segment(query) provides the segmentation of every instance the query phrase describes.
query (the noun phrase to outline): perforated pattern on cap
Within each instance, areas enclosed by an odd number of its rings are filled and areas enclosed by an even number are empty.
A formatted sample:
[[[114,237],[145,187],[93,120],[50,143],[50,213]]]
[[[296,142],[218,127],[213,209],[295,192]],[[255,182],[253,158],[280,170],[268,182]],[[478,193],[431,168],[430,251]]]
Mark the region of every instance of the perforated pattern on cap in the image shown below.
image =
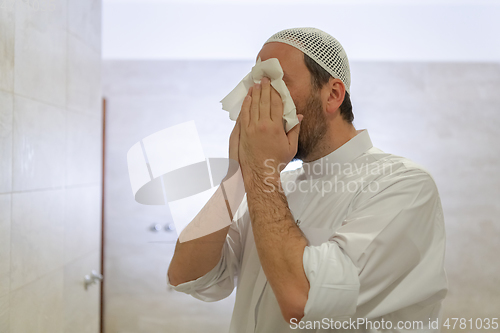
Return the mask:
[[[350,93],[350,70],[347,56],[341,44],[334,38],[328,34],[316,28],[295,28],[283,30],[270,37],[265,44],[272,42],[281,42],[292,46],[300,50],[309,56],[332,76],[339,79],[343,82],[347,92]]]

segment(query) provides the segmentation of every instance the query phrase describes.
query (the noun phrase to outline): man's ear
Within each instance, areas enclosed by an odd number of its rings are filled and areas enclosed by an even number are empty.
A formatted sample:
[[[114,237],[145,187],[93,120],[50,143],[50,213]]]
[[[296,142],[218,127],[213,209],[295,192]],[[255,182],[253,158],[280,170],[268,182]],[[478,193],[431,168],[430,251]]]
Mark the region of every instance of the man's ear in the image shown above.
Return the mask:
[[[344,85],[341,80],[331,77],[328,83],[323,87],[326,98],[326,112],[332,114],[336,112],[339,108],[343,102],[345,95],[345,89]]]

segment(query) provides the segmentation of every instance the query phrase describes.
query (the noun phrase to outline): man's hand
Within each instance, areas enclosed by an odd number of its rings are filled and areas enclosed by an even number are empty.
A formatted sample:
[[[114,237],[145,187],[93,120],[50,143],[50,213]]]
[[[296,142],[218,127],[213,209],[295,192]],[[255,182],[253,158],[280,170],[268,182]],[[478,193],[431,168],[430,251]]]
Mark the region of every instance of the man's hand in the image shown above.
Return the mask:
[[[300,123],[286,134],[283,124],[283,106],[281,98],[275,89],[271,87],[269,79],[263,78],[262,83],[251,88],[248,95],[245,99],[239,117],[239,161],[241,166],[254,238],[260,262],[278,302],[284,319],[289,323],[292,318],[300,320],[303,316],[309,290],[309,283],[304,271],[302,259],[307,240],[294,222],[294,218],[289,209],[287,199],[281,188],[280,173],[295,155],[297,150]],[[299,114],[299,121],[303,119]]]
[[[270,172],[274,173],[279,176],[279,174],[285,166],[289,163],[296,153],[297,149],[300,123],[287,133],[285,133],[283,122],[283,105],[282,100],[278,92],[272,87],[268,78],[264,77],[260,84],[255,85],[250,90],[243,103],[239,118],[240,125],[239,128],[240,139],[239,150],[239,158],[246,184],[249,177],[252,178],[251,174],[260,178],[270,175]],[[303,116],[299,115],[299,121]]]

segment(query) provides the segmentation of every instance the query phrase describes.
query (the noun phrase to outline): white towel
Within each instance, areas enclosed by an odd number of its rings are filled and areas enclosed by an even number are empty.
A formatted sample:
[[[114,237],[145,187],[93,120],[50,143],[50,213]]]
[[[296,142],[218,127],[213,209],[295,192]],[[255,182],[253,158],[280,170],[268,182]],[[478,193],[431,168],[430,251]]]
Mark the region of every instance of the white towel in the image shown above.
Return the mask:
[[[249,90],[255,83],[260,83],[263,77],[268,77],[271,81],[271,85],[275,88],[282,98],[284,109],[283,117],[286,132],[287,132],[299,123],[296,113],[296,107],[283,80],[283,71],[277,58],[273,58],[263,61],[259,58],[256,64],[248,75],[244,77],[242,81],[221,101],[223,110],[229,111],[230,119],[235,121],[240,113],[243,101]]]

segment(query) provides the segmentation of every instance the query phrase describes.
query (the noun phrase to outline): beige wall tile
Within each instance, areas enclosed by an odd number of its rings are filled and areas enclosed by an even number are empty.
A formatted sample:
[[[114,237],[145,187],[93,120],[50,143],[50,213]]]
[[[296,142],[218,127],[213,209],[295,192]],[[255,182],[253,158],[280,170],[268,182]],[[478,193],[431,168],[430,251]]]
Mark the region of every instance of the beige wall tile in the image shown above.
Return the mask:
[[[498,94],[498,87],[500,84],[500,65],[492,63],[465,64],[461,63],[433,63],[427,65],[427,72],[425,77],[426,83],[426,95],[428,99],[434,99],[448,101],[466,101],[491,100],[500,101],[500,94]]]
[[[33,9],[26,5],[24,1],[16,1],[16,27],[15,50],[15,93],[49,103],[64,106],[66,102],[66,66],[67,50],[66,1],[57,1],[54,10],[41,11]]]
[[[0,74],[0,90],[3,90],[11,92],[13,91],[14,63],[14,45],[15,37],[14,39],[15,27],[15,11],[12,7],[13,1],[1,2],[10,7],[0,9]]]
[[[10,305],[10,301],[9,303],[10,296],[8,295],[4,295],[6,296],[0,296],[0,332],[10,332],[9,325]]]
[[[69,264],[65,265],[64,272],[64,332],[79,333],[97,333],[99,329],[99,319],[100,313],[99,309],[100,295],[100,283],[90,285],[87,290],[84,287],[84,276],[90,274],[92,270],[100,271],[100,250],[95,250],[87,255],[76,260]]]
[[[0,116],[0,193],[12,191],[12,142],[13,106],[13,95],[9,93],[0,90],[0,109],[1,107]]]
[[[217,302],[203,302],[185,294],[173,291],[164,291],[153,293],[129,294],[115,295],[106,299],[106,309],[105,332],[137,332],[146,333],[169,332],[227,332],[228,330],[234,303],[234,293],[225,299]]]
[[[460,315],[474,318],[497,317],[500,312],[500,288],[500,265],[495,264],[498,260],[498,252],[500,248],[497,240],[500,235],[500,224],[491,216],[500,214],[500,209],[493,209],[488,205],[480,206],[476,204],[465,204],[460,201],[461,207],[444,207],[447,226],[447,273],[450,285],[450,291],[445,302],[445,312],[450,315]]]
[[[167,248],[172,248],[173,245],[161,243],[145,243],[140,246],[136,246],[132,245],[130,250],[125,252],[121,257],[115,257],[109,258],[106,253],[106,264],[105,268],[107,279],[105,286],[106,293],[112,296],[129,293],[137,295],[142,294],[161,293],[166,290],[166,273],[172,255],[167,255],[168,251]],[[145,276],[149,277],[146,279],[142,278]]]
[[[14,105],[13,158],[13,190],[18,191],[64,186],[65,162],[65,146],[66,136],[65,111],[60,108],[19,96],[16,96]]]
[[[0,297],[8,294],[10,287],[10,255],[11,253],[10,248],[11,240],[10,242],[11,234],[11,194],[0,194]]]
[[[102,124],[101,118],[95,115],[86,114],[68,111],[67,116],[67,132],[66,155],[66,185],[97,184],[102,182]]]
[[[68,28],[69,32],[78,37],[88,45],[90,46],[98,52],[101,50],[101,18],[102,8],[100,0],[90,0],[86,1],[68,1]]]
[[[10,306],[10,333],[25,333],[29,332],[46,333],[63,333],[63,270],[62,267],[11,293]]]
[[[64,262],[68,263],[88,254],[93,251],[100,249],[101,231],[101,190],[100,186],[95,186],[91,187],[82,187],[70,188],[65,190],[65,204],[64,227]]]
[[[101,54],[83,42],[78,38],[70,34],[68,37],[68,59],[67,103],[68,107],[97,115],[100,115],[102,99],[100,72],[101,68]]]
[[[52,190],[50,191],[39,191],[23,193],[13,193],[12,198],[11,252],[11,291],[19,288],[62,266],[64,254],[63,252],[64,236],[63,216],[64,212],[64,190]]]
[[[351,100],[383,101],[402,100],[424,98],[425,84],[426,64],[412,63],[382,63],[359,62],[351,64],[351,74],[352,78],[351,91]]]

